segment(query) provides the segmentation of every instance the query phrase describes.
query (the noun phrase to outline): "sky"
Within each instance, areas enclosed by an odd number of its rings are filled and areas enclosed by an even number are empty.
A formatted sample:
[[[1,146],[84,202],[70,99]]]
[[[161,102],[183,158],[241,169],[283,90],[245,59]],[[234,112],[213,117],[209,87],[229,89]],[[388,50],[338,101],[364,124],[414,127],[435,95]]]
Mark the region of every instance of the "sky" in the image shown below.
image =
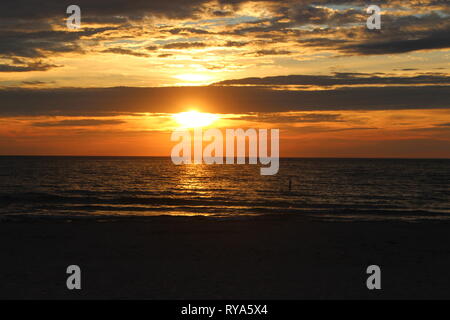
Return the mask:
[[[218,118],[211,126],[219,128],[280,128],[280,152],[283,157],[361,157],[450,158],[450,2],[445,0],[378,1],[300,0],[293,1],[201,0],[133,1],[111,0],[44,1],[3,0],[0,12],[0,155],[101,155],[168,156],[172,147],[169,134],[180,126],[172,115],[191,110],[217,114]],[[380,30],[369,30],[366,25],[368,5],[378,5],[382,10]],[[81,10],[81,27],[73,30],[67,27],[67,6],[77,4]]]

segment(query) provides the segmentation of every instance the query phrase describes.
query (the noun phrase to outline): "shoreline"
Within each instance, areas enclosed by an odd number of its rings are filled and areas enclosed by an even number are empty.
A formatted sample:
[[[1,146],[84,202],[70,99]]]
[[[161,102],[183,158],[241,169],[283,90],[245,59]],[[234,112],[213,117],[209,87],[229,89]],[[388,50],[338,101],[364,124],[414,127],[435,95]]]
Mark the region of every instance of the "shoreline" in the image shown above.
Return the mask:
[[[445,223],[450,223],[450,215],[446,212],[435,212],[424,210],[400,210],[396,211],[388,210],[360,210],[348,212],[350,210],[338,210],[331,212],[323,210],[307,211],[309,210],[302,210],[294,213],[262,214],[248,214],[228,215],[206,214],[160,214],[148,215],[126,214],[81,214],[77,215],[65,214],[50,215],[42,214],[0,214],[0,224],[5,223],[47,222],[106,222],[139,222],[150,223],[156,221],[172,221],[176,220],[181,221],[231,221],[302,220],[343,223],[372,222],[391,222],[414,223],[430,223],[434,222]]]

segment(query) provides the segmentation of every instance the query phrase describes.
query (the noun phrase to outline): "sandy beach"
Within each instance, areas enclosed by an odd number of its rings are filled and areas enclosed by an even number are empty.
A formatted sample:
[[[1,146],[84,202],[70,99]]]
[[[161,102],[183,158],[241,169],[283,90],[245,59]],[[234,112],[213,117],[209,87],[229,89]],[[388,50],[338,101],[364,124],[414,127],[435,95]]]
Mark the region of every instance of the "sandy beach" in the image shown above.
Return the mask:
[[[450,267],[450,236],[448,223],[426,222],[415,223],[399,222],[327,222],[298,217],[268,217],[248,220],[220,221],[202,218],[164,218],[106,221],[62,221],[40,220],[33,222],[0,222],[0,299],[7,299],[204,299],[359,299],[450,298],[450,279],[446,276]],[[66,289],[66,267],[73,263],[82,268],[82,291],[70,291]],[[380,265],[382,272],[382,291],[369,291],[366,287],[366,267],[372,264]]]

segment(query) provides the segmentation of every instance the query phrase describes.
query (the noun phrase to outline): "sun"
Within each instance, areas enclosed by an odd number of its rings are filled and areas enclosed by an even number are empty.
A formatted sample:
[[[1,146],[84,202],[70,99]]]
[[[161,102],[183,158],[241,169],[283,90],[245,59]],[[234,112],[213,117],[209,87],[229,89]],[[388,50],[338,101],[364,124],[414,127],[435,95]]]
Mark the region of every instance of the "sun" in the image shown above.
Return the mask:
[[[172,116],[175,120],[181,127],[186,128],[193,128],[209,126],[220,118],[217,115],[208,113],[199,112],[195,110],[191,110],[191,111],[179,113]]]

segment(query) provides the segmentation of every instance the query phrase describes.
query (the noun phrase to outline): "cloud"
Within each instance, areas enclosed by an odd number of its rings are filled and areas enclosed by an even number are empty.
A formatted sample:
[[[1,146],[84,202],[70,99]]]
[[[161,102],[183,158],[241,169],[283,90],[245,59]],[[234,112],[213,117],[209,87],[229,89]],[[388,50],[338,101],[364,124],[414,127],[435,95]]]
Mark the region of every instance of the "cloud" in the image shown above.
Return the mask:
[[[164,16],[171,18],[182,18],[191,17],[200,12],[202,5],[210,1],[202,0],[192,0],[188,1],[182,0],[161,1],[149,0],[137,0],[133,1],[121,0],[112,1],[96,0],[77,0],[76,3],[81,9],[84,16],[89,17],[123,17],[140,18],[146,15]],[[65,11],[67,7],[73,3],[72,1],[60,0],[48,0],[44,2],[40,2],[25,0],[3,0],[2,4],[7,10],[1,10],[0,14],[0,18],[23,19],[30,19],[56,17],[63,17],[67,16]]]
[[[422,50],[441,49],[450,48],[450,28],[442,30],[425,35],[408,39],[391,39],[384,41],[362,42],[362,43],[342,45],[339,49],[344,52],[362,55],[396,54]]]
[[[73,52],[74,51],[83,52],[77,41],[84,37],[94,36],[106,31],[116,30],[117,28],[105,27],[103,28],[88,28],[81,31],[58,31],[50,30],[46,31],[28,32],[0,32],[0,55],[15,57],[41,58],[46,56],[48,52],[55,53]]]
[[[334,25],[342,25],[350,23],[354,23],[363,19],[367,17],[364,11],[351,8],[347,9],[338,10],[327,7],[323,7],[310,5],[303,5],[301,4],[296,6],[289,10],[289,17],[298,24],[304,25],[305,24],[315,24],[319,25],[323,24]]]
[[[363,1],[302,1],[279,4],[277,8],[278,16],[268,18],[241,24],[227,33],[250,37],[265,37],[274,39],[278,42],[288,42],[295,36],[296,40],[301,46],[317,48],[335,51],[347,55],[371,55],[396,54],[424,50],[436,50],[450,48],[450,41],[448,35],[450,31],[450,21],[448,17],[450,6],[448,2],[431,1],[402,3],[400,8],[400,3],[395,1],[383,2],[382,29],[378,31],[369,31],[364,27],[368,16],[365,10],[368,4]],[[353,8],[347,8],[355,5],[359,7]],[[335,6],[337,3],[341,8]]]
[[[49,70],[49,69],[58,67],[57,65],[44,63],[43,63],[39,61],[35,62],[25,63],[20,64],[22,65],[0,64],[0,72],[19,72],[38,71],[44,71]]]
[[[305,38],[307,39],[298,40],[298,43],[302,45],[303,46],[309,47],[324,48],[332,49],[334,48],[338,48],[345,44],[349,43],[349,40],[341,39],[319,38]]]
[[[54,82],[34,80],[32,81],[24,81],[20,82],[24,85],[35,86],[45,85],[49,83],[53,83]]]
[[[0,64],[0,72],[13,72],[44,71],[58,67],[58,66],[45,60],[51,56],[60,55],[71,52],[84,53],[81,45],[79,42],[82,38],[97,35],[107,31],[115,30],[115,28],[88,28],[82,31],[76,31],[72,32],[66,31],[54,31],[54,30],[30,32],[0,31],[0,58],[10,60],[11,64]]]
[[[221,17],[231,16],[234,13],[231,11],[224,11],[220,10],[216,10],[212,12],[214,16]]]
[[[438,50],[450,48],[450,19],[450,5],[448,1],[429,0],[399,1],[378,1],[383,10],[381,32],[370,32],[365,28],[367,0],[289,0],[285,1],[251,0],[173,0],[169,1],[141,0],[131,1],[79,0],[76,4],[80,6],[82,14],[82,29],[75,31],[65,29],[66,7],[74,3],[64,0],[50,0],[43,2],[24,0],[5,0],[1,3],[5,9],[0,12],[0,72],[46,71],[56,67],[52,60],[57,57],[74,53],[85,55],[101,52],[146,57],[145,51],[155,51],[161,48],[179,50],[201,48],[219,44],[232,48],[241,48],[237,54],[235,50],[223,50],[223,54],[227,60],[279,55],[292,55],[324,51],[331,51],[333,55],[350,56],[397,54],[425,50]],[[116,47],[122,41],[135,41],[132,48]],[[26,64],[8,63],[9,59],[28,59]],[[149,39],[155,39],[155,43],[149,43]]]
[[[340,114],[310,113],[300,114],[278,113],[259,113],[255,114],[250,114],[239,117],[239,120],[244,120],[249,121],[271,123],[311,123],[334,122],[343,122],[344,120],[342,119]]]
[[[173,28],[169,29],[161,30],[163,31],[171,33],[169,34],[177,35],[181,35],[200,34],[210,34],[210,32],[206,30],[195,28]]]
[[[102,51],[102,52],[107,53],[112,53],[126,55],[130,55],[138,57],[146,57],[150,56],[144,53],[134,51],[130,49],[123,48],[119,48],[115,47],[117,48],[110,48]]]
[[[107,116],[153,112],[168,113],[186,111],[186,101],[195,101],[202,110],[207,112],[228,113],[277,112],[300,111],[381,110],[436,109],[450,109],[450,85],[416,87],[412,86],[364,87],[348,87],[315,91],[309,90],[275,90],[263,87],[232,87],[226,86],[190,87],[135,88],[129,87],[105,88],[27,89],[6,89],[0,90],[0,116],[39,116],[43,115],[62,116]]]
[[[440,124],[437,124],[436,127],[449,127],[450,129],[450,123],[444,123]]]
[[[165,49],[182,49],[199,48],[203,48],[207,46],[207,44],[203,42],[176,42],[172,43],[166,44],[162,47]]]
[[[258,56],[275,55],[287,55],[292,53],[291,51],[285,50],[278,50],[273,49],[269,50],[259,50],[254,53]]]
[[[423,14],[418,14],[418,8],[403,9],[406,10],[401,15],[395,12],[395,6],[392,6],[393,11],[386,11],[382,16],[382,29],[371,31],[359,26],[352,25],[351,21],[342,21],[338,23],[339,29],[334,30],[328,27],[333,25],[331,18],[321,22],[328,26],[326,34],[319,30],[315,30],[305,33],[298,42],[302,45],[309,47],[313,47],[327,49],[331,49],[349,55],[373,55],[396,54],[425,50],[436,50],[450,48],[450,41],[448,35],[450,32],[450,21],[447,14],[443,13],[439,14],[431,8],[426,8],[425,3],[421,10]],[[353,23],[365,24],[366,15],[358,18],[353,21]]]
[[[245,46],[249,44],[249,42],[241,41],[228,41],[222,46],[229,47],[241,47]]]
[[[33,126],[38,127],[88,127],[93,126],[112,125],[116,125],[126,123],[125,121],[119,120],[107,120],[87,119],[84,119],[80,120],[65,120],[57,121],[37,122],[33,123]]]
[[[332,75],[302,75],[276,76],[260,78],[250,78],[227,80],[216,83],[215,85],[300,85],[323,86],[350,85],[385,85],[430,84],[450,84],[450,76],[443,74],[424,74],[410,77],[392,76],[379,76],[375,74],[353,73],[335,73]]]

